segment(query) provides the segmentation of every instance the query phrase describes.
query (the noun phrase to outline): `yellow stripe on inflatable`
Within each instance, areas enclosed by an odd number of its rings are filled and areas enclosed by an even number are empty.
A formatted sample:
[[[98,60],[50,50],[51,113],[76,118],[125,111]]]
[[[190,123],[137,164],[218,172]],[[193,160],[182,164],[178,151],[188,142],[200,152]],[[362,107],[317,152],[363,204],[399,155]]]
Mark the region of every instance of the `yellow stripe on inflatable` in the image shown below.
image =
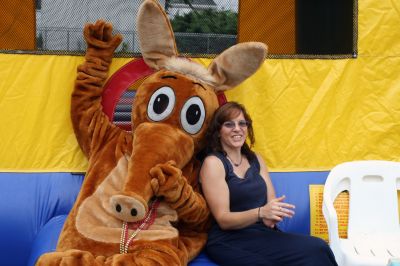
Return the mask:
[[[259,71],[251,78],[235,89],[227,92],[228,99],[241,102],[247,107],[253,118],[256,135],[255,149],[262,154],[272,171],[295,171],[328,170],[335,165],[344,161],[370,159],[398,160],[400,156],[400,74],[400,59],[396,57],[381,57],[365,58],[361,56],[356,60],[267,60]],[[57,171],[80,172],[86,170],[87,163],[77,144],[70,121],[70,95],[73,87],[77,65],[82,62],[82,57],[64,56],[3,55],[0,68],[2,78],[0,93],[1,132],[0,170],[17,172],[22,171]],[[126,63],[130,59],[115,59],[112,72]],[[201,63],[207,65],[210,59],[196,59]]]
[[[75,138],[70,120],[70,100],[76,74],[76,68],[83,61],[83,57],[70,56],[18,55],[0,54],[0,122],[1,126],[0,135],[0,172],[84,172],[87,168],[87,161],[80,149]],[[118,59],[114,62],[112,72],[122,66],[127,60]]]
[[[347,161],[372,159],[391,160],[396,161],[400,159],[400,57],[379,57],[367,58],[361,56],[356,60],[269,60],[255,76],[241,85],[239,89],[227,93],[227,99],[242,102],[248,109],[255,121],[256,142],[255,149],[263,155],[272,171],[295,171],[328,170],[337,164]]]

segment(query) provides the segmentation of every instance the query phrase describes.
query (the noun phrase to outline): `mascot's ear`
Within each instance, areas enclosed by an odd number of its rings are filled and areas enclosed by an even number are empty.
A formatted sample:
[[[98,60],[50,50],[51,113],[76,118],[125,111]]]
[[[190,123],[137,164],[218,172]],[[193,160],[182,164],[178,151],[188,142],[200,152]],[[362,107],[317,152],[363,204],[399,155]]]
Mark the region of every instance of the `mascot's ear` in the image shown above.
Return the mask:
[[[168,18],[162,7],[161,7],[156,0],[145,0],[141,5],[137,17],[137,26],[141,52],[147,65],[156,70],[160,69],[163,65],[163,61],[167,58],[175,56],[178,54],[175,41],[173,30]]]
[[[267,47],[265,44],[258,42],[247,42],[243,43],[237,44],[229,48],[216,57],[209,66],[208,70],[215,79],[217,83],[216,86],[216,91],[224,91],[232,88],[238,85],[250,76],[256,72],[263,62],[267,53]]]

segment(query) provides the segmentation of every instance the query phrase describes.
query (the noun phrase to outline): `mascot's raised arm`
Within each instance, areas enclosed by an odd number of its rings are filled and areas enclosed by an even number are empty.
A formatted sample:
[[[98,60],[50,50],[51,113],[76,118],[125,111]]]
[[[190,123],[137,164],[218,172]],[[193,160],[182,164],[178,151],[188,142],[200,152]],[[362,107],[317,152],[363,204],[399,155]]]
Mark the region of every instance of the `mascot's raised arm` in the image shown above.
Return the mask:
[[[121,35],[112,35],[112,25],[103,21],[86,25],[84,31],[87,47],[84,63],[78,67],[78,73],[72,97],[71,115],[75,133],[82,149],[90,163],[79,196],[65,223],[55,252],[45,254],[38,260],[37,265],[185,265],[199,253],[205,244],[210,216],[206,203],[198,188],[198,173],[199,165],[194,156],[204,145],[204,136],[209,122],[218,105],[216,92],[233,88],[254,73],[263,62],[266,52],[266,46],[260,43],[245,43],[236,45],[228,49],[215,58],[207,69],[193,61],[178,57],[174,36],[170,23],[161,6],[154,0],[147,0],[142,3],[137,17],[140,45],[144,61],[156,71],[143,82],[137,90],[132,112],[132,131],[128,132],[114,125],[103,112],[101,102],[102,93],[114,52],[122,40]]]

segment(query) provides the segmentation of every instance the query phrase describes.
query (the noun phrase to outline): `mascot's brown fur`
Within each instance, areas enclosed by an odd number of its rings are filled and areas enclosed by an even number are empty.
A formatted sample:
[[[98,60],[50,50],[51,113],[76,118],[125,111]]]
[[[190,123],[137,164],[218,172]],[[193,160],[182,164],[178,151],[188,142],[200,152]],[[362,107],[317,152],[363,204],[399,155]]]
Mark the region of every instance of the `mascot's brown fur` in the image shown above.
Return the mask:
[[[71,115],[74,128],[79,144],[89,160],[89,166],[81,191],[61,233],[56,252],[45,254],[37,261],[38,265],[185,265],[199,253],[205,244],[210,215],[207,205],[198,188],[198,174],[199,164],[193,156],[203,147],[206,128],[218,104],[216,92],[229,89],[237,85],[255,72],[263,61],[266,53],[266,46],[260,43],[244,43],[233,46],[215,58],[207,69],[196,63],[178,56],[173,33],[167,17],[160,5],[154,0],[147,0],[142,3],[137,20],[141,49],[145,62],[157,71],[146,79],[137,90],[132,113],[132,132],[125,131],[112,124],[102,111],[101,100],[103,86],[108,76],[108,72],[114,51],[122,40],[121,35],[112,35],[112,26],[102,20],[85,26],[84,35],[87,42],[87,50],[84,63],[78,67],[78,74],[72,98]]]

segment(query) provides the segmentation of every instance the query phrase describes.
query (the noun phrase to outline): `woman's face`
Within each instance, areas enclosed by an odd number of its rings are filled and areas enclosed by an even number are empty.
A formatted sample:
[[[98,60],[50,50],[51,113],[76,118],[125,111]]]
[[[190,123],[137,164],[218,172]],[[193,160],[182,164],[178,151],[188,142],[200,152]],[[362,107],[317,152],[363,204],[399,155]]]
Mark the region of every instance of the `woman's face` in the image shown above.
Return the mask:
[[[246,121],[242,112],[240,112],[239,115],[223,123],[220,130],[220,136],[221,144],[224,150],[230,149],[241,148],[245,142],[247,137],[248,132],[247,130],[248,122]]]

